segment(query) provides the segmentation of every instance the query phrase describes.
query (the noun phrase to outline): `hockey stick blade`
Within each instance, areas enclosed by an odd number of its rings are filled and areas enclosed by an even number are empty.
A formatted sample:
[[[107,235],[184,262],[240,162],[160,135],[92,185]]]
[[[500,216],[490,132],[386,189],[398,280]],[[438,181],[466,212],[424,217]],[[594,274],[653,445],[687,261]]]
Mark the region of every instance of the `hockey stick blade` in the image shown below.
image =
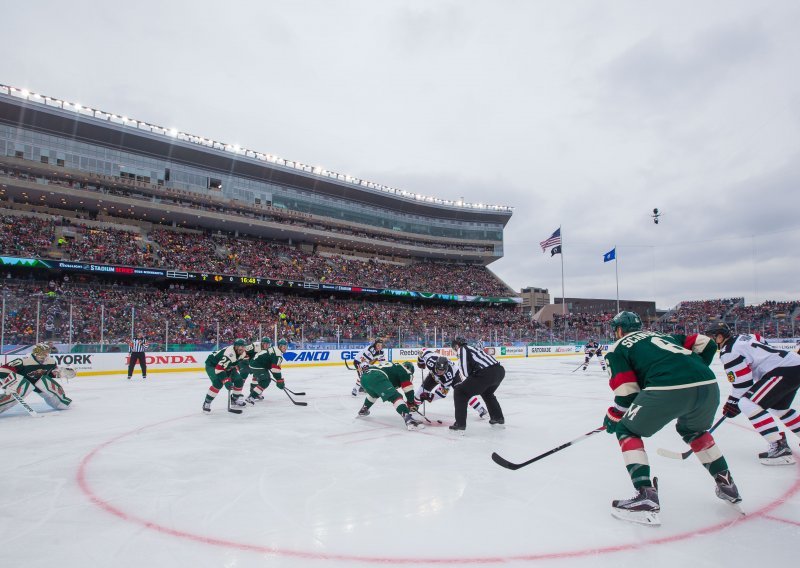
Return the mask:
[[[496,453],[492,453],[491,458],[495,463],[507,469],[514,470],[519,469],[555,453],[580,442],[599,432],[606,431],[604,426],[591,431],[590,431],[575,439],[565,443],[522,463],[513,463],[507,460]]]
[[[302,391],[300,392],[296,392],[289,389],[285,387],[284,390],[295,396],[305,396],[306,394],[307,393]]]
[[[348,370],[356,370],[355,367],[351,367],[349,363],[349,360],[345,360],[344,363]]]
[[[15,392],[11,391],[9,394],[17,401],[30,416],[35,417],[43,417],[39,413],[34,410],[26,401]]]
[[[425,414],[423,414],[417,410],[418,411],[413,411],[420,416],[427,422],[431,424],[434,422],[427,418]],[[436,419],[434,420],[439,424],[443,424],[442,420]]]
[[[283,391],[289,399],[294,405],[302,406],[306,406],[309,404],[306,402],[295,401],[286,389],[283,389]]]
[[[688,458],[693,452],[690,450],[683,453],[676,452],[661,448],[657,448],[657,454],[663,457],[671,459],[684,460]]]
[[[671,459],[676,459],[685,460],[693,454],[693,450],[691,449],[681,453],[668,450],[661,448],[657,448],[657,454],[663,457]],[[718,419],[708,431],[710,433],[711,433],[718,428],[726,418],[724,415]]]

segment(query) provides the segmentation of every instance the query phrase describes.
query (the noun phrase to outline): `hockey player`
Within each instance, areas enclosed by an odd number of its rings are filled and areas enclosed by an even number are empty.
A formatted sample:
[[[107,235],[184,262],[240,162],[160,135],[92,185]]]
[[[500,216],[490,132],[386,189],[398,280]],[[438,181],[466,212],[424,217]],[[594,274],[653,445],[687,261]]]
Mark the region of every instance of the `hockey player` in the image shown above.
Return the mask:
[[[384,345],[382,338],[376,338],[371,344],[360,351],[355,355],[353,359],[357,375],[356,383],[351,392],[352,396],[358,396],[358,392],[365,392],[361,387],[361,369],[365,364],[370,365],[387,360],[383,349]]]
[[[72,401],[66,394],[56,378],[63,377],[68,379],[75,376],[75,370],[67,368],[59,369],[54,358],[50,356],[50,347],[45,343],[38,343],[33,348],[30,355],[14,359],[0,367],[0,414],[17,404],[17,400],[10,393],[15,392],[23,399],[31,389],[39,394],[52,409],[59,410],[64,410],[68,408]]]
[[[410,412],[416,410],[413,397],[413,387],[412,380],[414,372],[414,366],[409,362],[401,364],[385,362],[376,366],[362,365],[361,382],[366,395],[362,408],[358,412],[358,417],[367,417],[370,413],[370,408],[378,398],[393,404],[397,413],[403,417],[408,430],[415,430],[425,428],[422,424],[413,418]],[[398,393],[398,389],[402,389],[405,395],[405,403],[402,396]]]
[[[417,368],[424,369],[428,366],[427,363],[430,358],[435,359],[439,356],[439,352],[433,349],[429,348],[423,348],[418,355],[417,360]]]
[[[230,392],[230,404],[229,411],[238,414],[242,413],[241,407],[246,406],[241,393],[243,382],[237,370],[236,365],[239,360],[244,357],[246,345],[245,339],[236,339],[231,346],[212,352],[205,361],[205,370],[212,384],[205,397],[202,409],[207,413],[211,411],[211,404],[223,386]]]
[[[602,345],[598,344],[598,342],[591,338],[584,347],[585,358],[582,370],[586,371],[592,356],[596,356],[604,372],[606,369],[606,365],[602,353]]]
[[[731,419],[743,411],[753,426],[769,444],[768,450],[759,454],[760,463],[767,465],[790,465],[795,463],[785,434],[779,430],[770,413],[779,419],[787,429],[800,437],[800,413],[790,407],[800,386],[800,355],[788,350],[777,349],[749,334],[734,335],[723,321],[711,326],[707,332],[716,342],[720,348],[720,357],[728,379],[732,384],[732,391],[723,408],[723,414]]]
[[[258,341],[246,344],[245,347],[244,356],[236,363],[236,370],[243,385],[246,382],[251,373],[250,362],[264,349],[273,344],[271,338],[265,336]]]
[[[607,351],[606,360],[610,377],[610,386],[614,393],[614,404],[607,410],[604,425],[609,433],[616,434],[629,475],[637,494],[634,498],[612,501],[612,515],[616,518],[649,525],[660,525],[657,479],[651,480],[649,463],[642,439],[652,435],[677,418],[676,429],[714,479],[717,497],[733,504],[739,503],[741,498],[722,453],[708,431],[719,403],[719,387],[713,372],[709,368],[717,346],[705,335],[680,336],[642,330],[642,320],[634,312],[622,311],[611,320],[611,327],[617,340]]]
[[[435,355],[427,358],[426,365],[429,371],[422,383],[415,392],[415,399],[417,406],[423,402],[432,402],[446,397],[452,387],[461,382],[461,376],[454,362],[443,356]],[[469,400],[469,404],[479,415],[480,420],[488,417],[488,412],[476,395]]]
[[[261,340],[261,350],[249,364],[253,374],[253,379],[250,385],[250,394],[245,401],[251,405],[264,398],[262,394],[269,385],[272,378],[275,382],[277,387],[282,390],[285,385],[282,376],[281,366],[283,361],[283,354],[288,350],[288,341],[282,338],[277,341],[277,348],[273,347],[270,339],[266,337]]]

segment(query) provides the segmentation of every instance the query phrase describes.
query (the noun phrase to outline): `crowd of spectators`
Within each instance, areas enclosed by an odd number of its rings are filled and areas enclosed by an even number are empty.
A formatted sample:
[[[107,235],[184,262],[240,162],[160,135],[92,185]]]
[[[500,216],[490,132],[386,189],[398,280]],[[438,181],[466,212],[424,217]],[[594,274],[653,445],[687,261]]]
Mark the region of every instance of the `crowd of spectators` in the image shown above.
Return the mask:
[[[704,331],[712,322],[725,321],[736,333],[758,333],[766,337],[776,338],[793,336],[800,331],[800,314],[795,313],[800,304],[800,300],[782,302],[766,301],[757,305],[746,305],[743,298],[729,298],[681,302],[674,310],[667,313],[654,327],[666,331]]]
[[[55,220],[32,217],[25,217],[14,215],[0,215],[0,246],[4,255],[15,256],[25,256],[46,257],[54,244],[55,234]]]
[[[151,342],[161,344],[168,338],[169,344],[225,344],[240,336],[253,338],[275,332],[297,343],[360,343],[382,335],[391,346],[406,346],[442,344],[456,335],[491,343],[584,341],[590,339],[611,340],[608,324],[614,313],[556,315],[553,323],[541,324],[531,320],[528,314],[513,306],[430,302],[403,302],[373,298],[349,299],[325,295],[313,297],[247,289],[240,291],[209,290],[192,284],[173,284],[164,289],[135,285],[123,281],[89,280],[85,277],[55,281],[17,280],[6,274],[2,280],[6,309],[5,344],[31,344],[35,339],[77,343],[124,342],[130,335],[132,326],[147,333]],[[791,316],[800,304],[796,302],[766,302],[758,306],[740,308],[746,316],[728,322],[739,332],[758,332],[768,337],[791,337]],[[645,324],[647,328],[679,333],[702,332],[709,322],[673,322],[663,319]],[[719,301],[715,299],[707,308],[713,313]]]
[[[387,241],[418,247],[455,250],[491,252],[493,245],[448,242],[423,235],[402,234],[398,235],[369,230],[366,226],[356,227],[338,220],[328,220],[305,213],[263,205],[253,205],[176,189],[165,186],[122,178],[90,174],[82,179],[75,179],[66,175],[60,176],[49,173],[36,175],[14,167],[0,166],[0,175],[27,181],[91,191],[128,198],[139,199],[200,210],[216,212],[313,229],[374,240]]]
[[[48,329],[39,324],[39,339],[78,343],[119,342],[129,338],[132,322],[138,330],[145,330],[155,342],[167,337],[170,343],[230,342],[237,337],[256,337],[260,334],[271,334],[277,325],[277,334],[298,342],[366,341],[376,336],[388,337],[394,345],[423,344],[459,335],[486,340],[525,341],[538,326],[516,307],[460,305],[345,299],[326,296],[308,297],[251,289],[240,292],[211,291],[189,284],[172,285],[166,289],[93,281],[48,282],[5,278],[3,284],[7,310],[5,333],[6,343],[33,343],[36,336],[37,309],[50,324]]]
[[[373,258],[354,259],[343,256],[305,251],[296,246],[249,237],[174,230],[157,226],[149,233],[137,226],[129,229],[81,225],[81,221],[54,217],[50,219],[19,215],[3,215],[3,225],[7,228],[0,243],[3,254],[50,258],[52,249],[57,249],[61,259],[67,260],[246,276],[379,288],[390,288],[449,294],[484,296],[509,296],[515,294],[484,266],[428,261],[387,262]],[[69,235],[56,238],[56,226],[70,226]],[[118,220],[124,226],[124,219]]]

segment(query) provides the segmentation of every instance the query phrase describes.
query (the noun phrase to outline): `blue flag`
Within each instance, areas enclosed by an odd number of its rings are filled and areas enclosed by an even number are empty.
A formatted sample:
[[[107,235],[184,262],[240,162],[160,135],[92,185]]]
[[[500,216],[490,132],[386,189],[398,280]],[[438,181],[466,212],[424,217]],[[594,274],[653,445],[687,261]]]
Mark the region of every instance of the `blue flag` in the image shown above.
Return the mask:
[[[608,262],[614,260],[615,260],[616,256],[615,248],[613,248],[613,249],[604,254],[603,260],[604,262]]]

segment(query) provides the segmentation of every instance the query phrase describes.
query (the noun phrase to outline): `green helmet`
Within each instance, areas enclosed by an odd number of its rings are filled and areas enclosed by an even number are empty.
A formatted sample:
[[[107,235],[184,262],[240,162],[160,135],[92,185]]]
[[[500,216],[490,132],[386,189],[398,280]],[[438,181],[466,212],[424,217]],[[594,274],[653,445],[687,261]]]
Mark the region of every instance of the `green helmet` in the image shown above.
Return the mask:
[[[622,311],[615,316],[611,321],[611,327],[612,331],[619,327],[624,333],[628,333],[641,330],[642,328],[642,321],[638,314],[628,311]]]
[[[415,372],[415,368],[413,364],[412,363],[407,361],[402,364],[402,365],[408,372],[411,376],[413,376]]]
[[[241,338],[236,338],[233,344],[234,347],[244,347],[246,346],[246,342],[245,340]]]
[[[288,349],[288,341],[284,338],[282,338],[277,341],[277,346],[279,347],[286,346]]]
[[[261,344],[265,344],[265,343],[271,346],[272,344],[272,339],[269,337],[265,337],[267,336],[260,338],[260,342]]]

